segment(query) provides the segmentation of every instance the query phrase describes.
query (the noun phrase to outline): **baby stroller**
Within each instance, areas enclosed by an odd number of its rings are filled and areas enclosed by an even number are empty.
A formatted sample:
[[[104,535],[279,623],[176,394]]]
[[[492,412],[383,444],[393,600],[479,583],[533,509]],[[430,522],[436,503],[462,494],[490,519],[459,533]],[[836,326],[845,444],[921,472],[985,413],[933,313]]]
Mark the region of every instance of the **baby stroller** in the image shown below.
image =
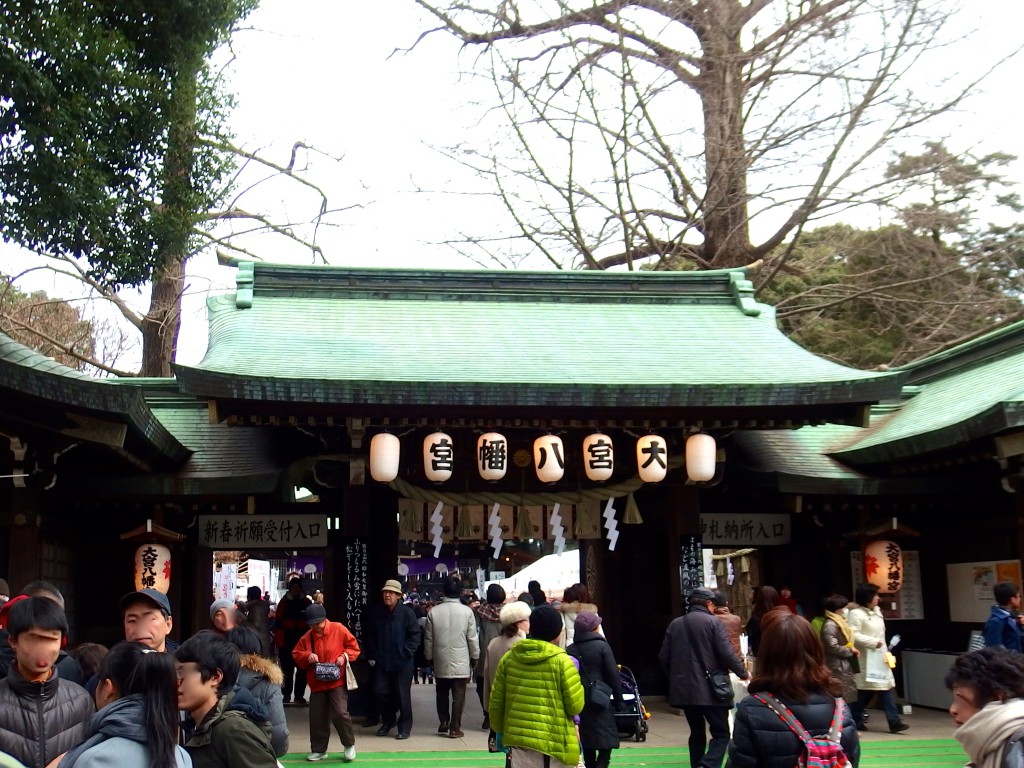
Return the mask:
[[[623,691],[623,707],[615,712],[614,716],[618,732],[622,736],[631,736],[638,742],[646,741],[649,728],[647,721],[649,714],[643,705],[636,679],[631,670],[627,667],[620,665],[619,670],[620,683]]]

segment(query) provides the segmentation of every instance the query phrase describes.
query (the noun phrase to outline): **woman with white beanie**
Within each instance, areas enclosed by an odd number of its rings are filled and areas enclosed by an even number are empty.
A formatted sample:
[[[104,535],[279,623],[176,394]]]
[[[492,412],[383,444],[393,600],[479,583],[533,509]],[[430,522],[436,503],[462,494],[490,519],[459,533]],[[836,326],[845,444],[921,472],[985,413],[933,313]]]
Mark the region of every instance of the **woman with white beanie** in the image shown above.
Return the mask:
[[[490,696],[490,691],[500,659],[515,644],[526,637],[530,626],[531,607],[523,602],[517,600],[506,604],[500,609],[499,620],[501,627],[500,634],[488,643],[484,658],[483,679],[484,686],[483,701],[488,703]],[[488,743],[490,751],[497,752],[495,732],[490,729]]]

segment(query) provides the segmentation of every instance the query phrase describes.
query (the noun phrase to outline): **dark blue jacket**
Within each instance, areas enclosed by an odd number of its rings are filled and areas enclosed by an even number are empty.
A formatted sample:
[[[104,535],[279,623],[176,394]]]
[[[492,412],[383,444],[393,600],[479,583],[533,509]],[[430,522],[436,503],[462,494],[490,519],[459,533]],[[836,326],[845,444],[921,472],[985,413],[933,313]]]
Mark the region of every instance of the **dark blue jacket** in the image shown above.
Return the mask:
[[[391,612],[383,603],[373,606],[369,637],[365,645],[368,656],[384,671],[394,671],[412,668],[416,651],[420,644],[421,636],[421,629],[415,613],[408,605],[399,602]]]
[[[1001,647],[1018,652],[1022,652],[1021,633],[1019,625],[1015,617],[1004,608],[998,605],[993,605],[989,617],[984,626],[984,635],[985,645],[989,647]]]

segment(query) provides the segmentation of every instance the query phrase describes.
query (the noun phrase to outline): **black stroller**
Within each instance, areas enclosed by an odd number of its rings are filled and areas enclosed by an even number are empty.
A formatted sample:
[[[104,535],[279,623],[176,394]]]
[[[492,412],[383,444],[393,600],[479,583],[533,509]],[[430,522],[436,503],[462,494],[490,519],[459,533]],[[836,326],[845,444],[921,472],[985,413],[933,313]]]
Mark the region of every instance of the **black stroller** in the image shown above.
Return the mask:
[[[632,737],[638,742],[646,741],[649,728],[647,721],[649,714],[643,705],[639,689],[634,675],[628,667],[620,665],[619,670],[620,681],[623,692],[623,705],[621,709],[616,711],[614,716],[618,732],[621,736]]]

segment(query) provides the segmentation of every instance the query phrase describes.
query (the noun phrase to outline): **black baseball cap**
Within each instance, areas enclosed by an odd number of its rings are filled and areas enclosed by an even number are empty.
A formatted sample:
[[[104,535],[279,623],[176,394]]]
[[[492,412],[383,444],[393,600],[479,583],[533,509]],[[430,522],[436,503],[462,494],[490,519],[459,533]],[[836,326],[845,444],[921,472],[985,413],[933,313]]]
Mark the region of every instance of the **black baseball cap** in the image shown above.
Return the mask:
[[[151,588],[146,588],[141,590],[129,593],[120,599],[119,606],[120,610],[123,614],[129,605],[140,601],[153,603],[163,612],[165,616],[172,616],[171,607],[168,599],[166,595]]]
[[[326,611],[323,605],[313,603],[305,609],[305,619],[309,625],[314,625],[326,619]]]
[[[704,602],[712,602],[716,599],[714,593],[709,589],[705,587],[697,587],[692,592],[690,596],[690,602],[692,603],[697,601]]]

